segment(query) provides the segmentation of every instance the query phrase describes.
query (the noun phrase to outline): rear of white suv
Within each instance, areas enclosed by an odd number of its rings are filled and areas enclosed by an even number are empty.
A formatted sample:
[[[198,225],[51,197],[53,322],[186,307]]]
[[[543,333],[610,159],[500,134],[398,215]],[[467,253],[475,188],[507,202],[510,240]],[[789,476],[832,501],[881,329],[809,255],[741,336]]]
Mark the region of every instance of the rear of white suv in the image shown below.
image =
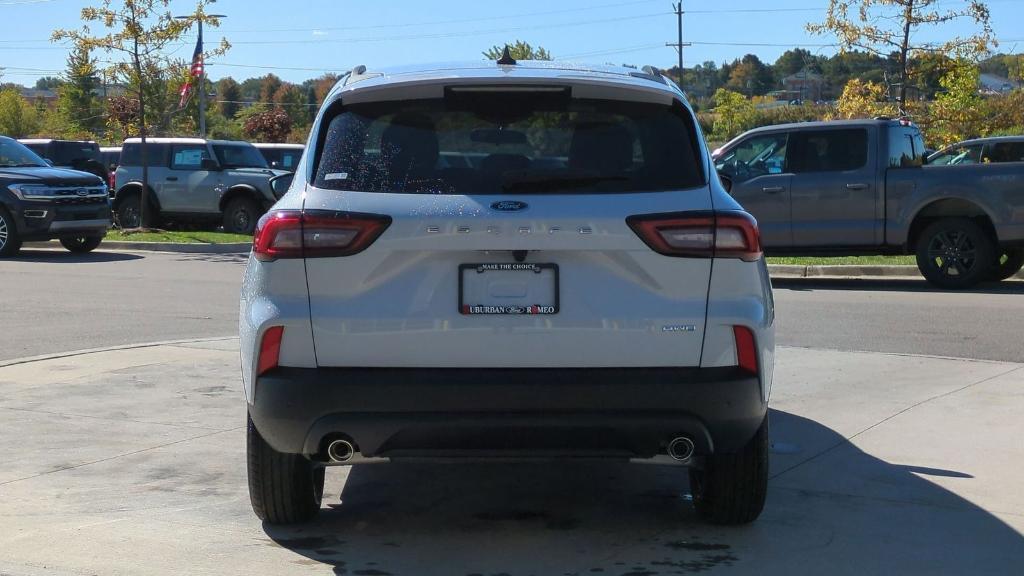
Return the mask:
[[[731,200],[715,176],[700,132],[682,93],[657,73],[618,69],[584,69],[548,63],[484,64],[369,75],[361,68],[344,78],[326,100],[290,191],[259,223],[243,288],[241,308],[242,367],[249,414],[249,481],[254,511],[274,524],[307,520],[321,507],[324,466],[411,458],[581,458],[642,459],[690,465],[693,499],[701,516],[718,523],[749,523],[763,508],[767,477],[767,406],[773,367],[773,307],[755,221]]]

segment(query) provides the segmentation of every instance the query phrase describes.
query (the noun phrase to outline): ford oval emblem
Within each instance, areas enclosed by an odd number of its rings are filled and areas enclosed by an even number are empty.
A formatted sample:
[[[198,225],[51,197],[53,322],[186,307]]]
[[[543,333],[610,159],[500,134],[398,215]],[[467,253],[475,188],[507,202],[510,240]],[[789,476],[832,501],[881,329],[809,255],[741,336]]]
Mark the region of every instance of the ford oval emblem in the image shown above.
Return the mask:
[[[525,210],[528,206],[527,203],[521,201],[509,200],[505,200],[501,201],[497,201],[491,204],[491,208],[498,211],[504,211],[508,212]]]
[[[76,194],[81,197],[87,196],[90,192],[86,189],[84,188],[80,188],[76,190]]]

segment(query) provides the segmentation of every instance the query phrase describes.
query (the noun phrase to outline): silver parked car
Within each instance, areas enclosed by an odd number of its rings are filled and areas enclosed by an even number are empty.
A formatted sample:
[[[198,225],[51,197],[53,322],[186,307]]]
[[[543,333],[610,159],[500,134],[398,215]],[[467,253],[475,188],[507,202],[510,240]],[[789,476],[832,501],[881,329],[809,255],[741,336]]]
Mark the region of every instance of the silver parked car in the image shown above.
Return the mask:
[[[241,293],[240,326],[243,380],[248,412],[248,476],[255,514],[273,524],[308,520],[320,509],[325,467],[387,460],[513,457],[634,459],[689,466],[695,509],[710,522],[733,524],[754,521],[765,502],[768,464],[768,409],[774,361],[774,317],[771,288],[755,222],[726,192],[716,175],[694,115],[682,91],[657,71],[504,60],[389,72],[357,68],[328,94],[289,192],[259,222]]]
[[[227,232],[251,234],[259,217],[277,201],[270,184],[270,179],[288,172],[270,169],[260,152],[248,142],[210,140],[187,138],[150,138],[146,140],[149,189],[147,196],[147,219],[149,223],[165,220],[184,220],[196,222],[221,223]],[[139,227],[142,184],[142,169],[140,139],[135,138],[124,141],[115,179],[116,187],[114,209],[121,227]]]

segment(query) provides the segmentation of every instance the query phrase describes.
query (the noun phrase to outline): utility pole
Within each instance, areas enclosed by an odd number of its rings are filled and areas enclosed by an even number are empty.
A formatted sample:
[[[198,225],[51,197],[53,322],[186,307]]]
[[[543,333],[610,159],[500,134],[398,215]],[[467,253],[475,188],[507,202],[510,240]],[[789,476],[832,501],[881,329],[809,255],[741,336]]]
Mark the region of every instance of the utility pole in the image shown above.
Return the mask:
[[[666,43],[666,46],[675,47],[678,53],[679,84],[682,89],[683,82],[683,67],[684,63],[683,54],[683,47],[692,45],[688,42],[684,44],[683,39],[683,13],[684,15],[682,0],[678,1],[680,2],[673,4],[673,10],[677,17],[677,29],[678,35],[676,43]]]

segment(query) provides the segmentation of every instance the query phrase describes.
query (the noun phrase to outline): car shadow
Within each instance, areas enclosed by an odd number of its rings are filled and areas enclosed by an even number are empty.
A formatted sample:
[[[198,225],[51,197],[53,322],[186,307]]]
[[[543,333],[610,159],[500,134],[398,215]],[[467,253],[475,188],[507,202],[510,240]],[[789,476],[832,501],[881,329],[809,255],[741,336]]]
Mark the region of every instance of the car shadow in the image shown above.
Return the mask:
[[[699,521],[691,506],[686,469],[679,467],[613,463],[425,464],[398,463],[351,467],[346,480],[341,469],[330,469],[325,507],[315,521],[298,527],[262,526],[266,534],[277,544],[301,557],[297,562],[320,565],[339,574],[370,576],[450,574],[623,575],[640,576],[735,570],[763,574],[818,573],[840,574],[889,573],[965,574],[1006,573],[1024,560],[1024,536],[994,515],[930,481],[928,477],[966,481],[972,477],[961,472],[890,463],[860,451],[838,433],[814,421],[784,412],[772,411],[772,477],[766,511],[756,523],[740,527],[717,527]]]
[[[102,246],[92,252],[84,254],[77,254],[62,250],[40,249],[28,249],[22,248],[17,255],[9,260],[13,261],[76,264],[128,261],[142,259],[144,255],[122,252],[112,252],[104,251]]]
[[[966,293],[983,294],[1024,294],[1024,282],[1020,281],[986,282],[969,289],[959,290],[949,290],[935,287],[923,279],[857,279],[835,278],[782,278],[772,277],[772,288],[800,291],[827,290],[872,291],[929,292]]]

